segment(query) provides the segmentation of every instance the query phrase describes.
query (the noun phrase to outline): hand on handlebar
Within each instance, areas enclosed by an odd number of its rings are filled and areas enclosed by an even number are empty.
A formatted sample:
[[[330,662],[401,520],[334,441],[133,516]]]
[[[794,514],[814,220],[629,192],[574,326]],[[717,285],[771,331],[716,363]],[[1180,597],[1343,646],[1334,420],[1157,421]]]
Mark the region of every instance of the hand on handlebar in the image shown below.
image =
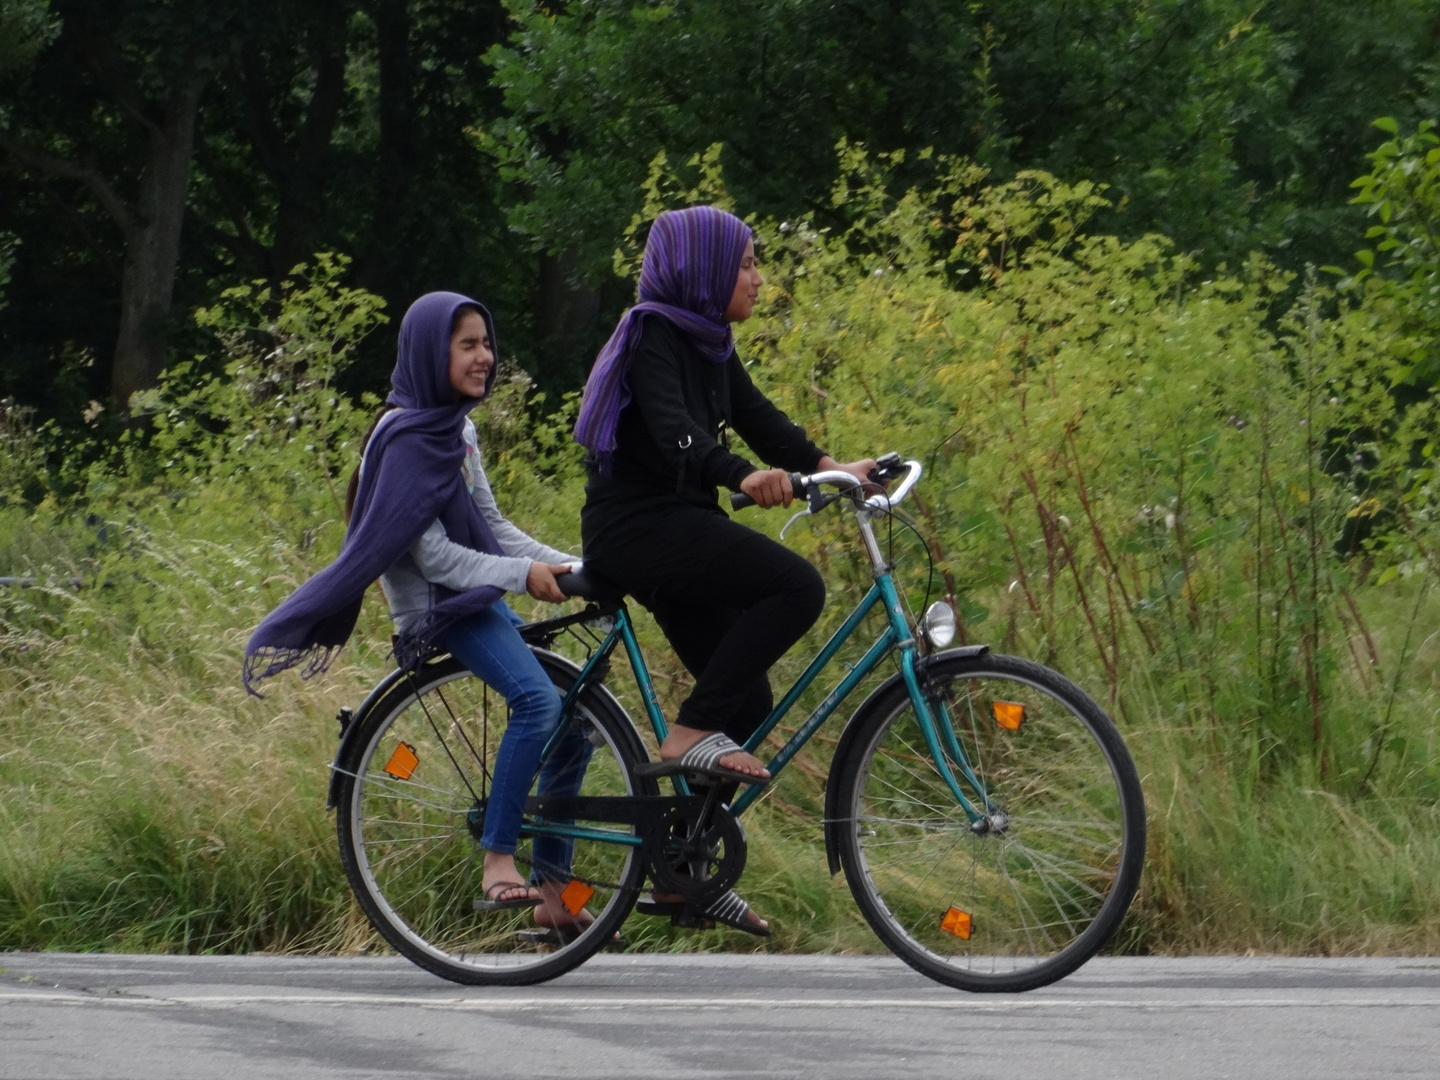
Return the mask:
[[[758,507],[767,508],[775,506],[789,506],[794,497],[794,492],[787,472],[780,469],[769,469],[748,474],[740,483],[740,491],[749,497]]]
[[[844,471],[854,476],[864,485],[863,493],[868,495],[881,493],[885,490],[883,484],[878,483],[872,474],[876,474],[877,464],[875,459],[868,458],[848,463],[837,463],[828,454],[819,461],[818,471]]]

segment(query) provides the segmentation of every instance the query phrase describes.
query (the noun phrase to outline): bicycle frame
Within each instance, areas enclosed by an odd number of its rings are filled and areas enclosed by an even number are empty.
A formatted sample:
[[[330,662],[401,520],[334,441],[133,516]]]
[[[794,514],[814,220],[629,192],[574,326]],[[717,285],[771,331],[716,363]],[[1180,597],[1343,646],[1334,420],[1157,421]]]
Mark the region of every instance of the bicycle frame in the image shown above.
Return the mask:
[[[972,824],[984,818],[991,805],[983,785],[975,775],[949,722],[936,724],[919,669],[920,649],[914,630],[877,541],[871,520],[877,513],[889,511],[889,500],[878,506],[873,498],[857,508],[856,517],[872,566],[874,584],[746,742],[745,749],[753,753],[790,711],[878,604],[886,612],[886,628],[851,669],[809,715],[766,766],[774,779],[853,691],[893,652],[898,650],[901,674],[921,725],[924,740],[940,774]],[[562,716],[572,716],[572,703],[607,667],[608,659],[622,646],[633,672],[657,745],[669,732],[628,612],[623,605],[602,620],[610,622],[604,637],[563,699]],[[598,830],[557,822],[529,822],[524,832],[636,843],[638,839],[609,830]],[[748,784],[731,806],[731,813],[738,817],[759,798],[765,786]],[[956,776],[956,771],[977,797],[973,801]],[[683,777],[674,778],[682,793],[689,794]]]

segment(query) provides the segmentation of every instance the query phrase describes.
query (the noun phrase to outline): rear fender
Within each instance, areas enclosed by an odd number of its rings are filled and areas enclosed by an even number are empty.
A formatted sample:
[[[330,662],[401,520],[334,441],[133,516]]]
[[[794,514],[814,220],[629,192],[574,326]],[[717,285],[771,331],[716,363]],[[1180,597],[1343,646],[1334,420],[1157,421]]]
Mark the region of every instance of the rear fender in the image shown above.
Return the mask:
[[[333,810],[338,804],[340,774],[339,765],[357,739],[363,721],[371,710],[399,683],[406,679],[408,673],[402,668],[391,672],[372,689],[357,709],[352,711],[347,721],[345,714],[351,710],[342,709],[338,717],[342,725],[339,741],[331,766],[331,775],[328,787],[326,809]],[[417,680],[425,681],[432,669],[450,661],[448,655],[423,663],[414,675]]]

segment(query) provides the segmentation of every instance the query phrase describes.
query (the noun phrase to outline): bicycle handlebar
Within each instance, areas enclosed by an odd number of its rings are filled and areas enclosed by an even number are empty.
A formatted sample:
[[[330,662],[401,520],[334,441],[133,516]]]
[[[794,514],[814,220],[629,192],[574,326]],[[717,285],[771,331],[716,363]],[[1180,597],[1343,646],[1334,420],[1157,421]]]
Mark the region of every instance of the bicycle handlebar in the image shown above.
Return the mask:
[[[899,487],[893,494],[878,493],[867,498],[864,505],[869,509],[884,512],[903,501],[918,481],[923,470],[920,462],[912,460],[902,462],[896,454],[890,454],[880,459],[873,477],[881,481],[903,478]],[[794,473],[788,474],[795,497],[811,499],[823,485],[830,484],[847,491],[863,485],[852,473],[835,470],[828,470],[808,475]],[[736,510],[755,505],[754,500],[744,493],[732,493],[730,497],[731,508]]]

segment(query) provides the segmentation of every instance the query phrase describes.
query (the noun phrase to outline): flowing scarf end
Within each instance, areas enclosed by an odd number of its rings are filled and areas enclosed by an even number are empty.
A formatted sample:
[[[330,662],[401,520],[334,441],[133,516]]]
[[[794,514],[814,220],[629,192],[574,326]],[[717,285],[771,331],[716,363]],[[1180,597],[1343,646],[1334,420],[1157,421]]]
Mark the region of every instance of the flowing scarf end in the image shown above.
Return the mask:
[[[248,693],[259,698],[265,697],[255,688],[259,682],[294,667],[301,667],[300,678],[307,680],[325,671],[329,666],[340,649],[339,645],[326,646],[315,645],[303,648],[263,646],[246,656],[243,668],[242,680]]]

